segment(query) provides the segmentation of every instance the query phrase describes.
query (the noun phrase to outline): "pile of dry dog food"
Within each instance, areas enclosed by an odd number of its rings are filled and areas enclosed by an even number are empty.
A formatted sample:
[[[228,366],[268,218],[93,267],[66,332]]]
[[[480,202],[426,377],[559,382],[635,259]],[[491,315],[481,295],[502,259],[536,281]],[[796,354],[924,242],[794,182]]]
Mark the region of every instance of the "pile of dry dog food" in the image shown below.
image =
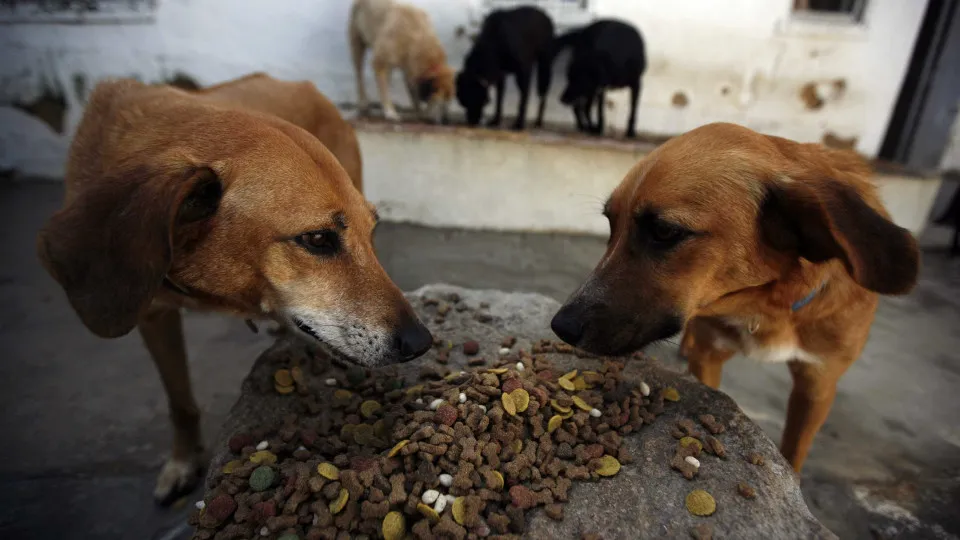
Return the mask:
[[[600,370],[562,373],[539,354],[551,346],[542,343],[527,351],[508,351],[492,367],[476,366],[474,371],[451,373],[439,379],[406,382],[388,372],[350,368],[344,375],[325,379],[326,389],[310,389],[299,365],[279,370],[274,375],[274,389],[296,400],[299,413],[289,415],[281,426],[233,436],[228,443],[234,457],[211,480],[210,490],[192,517],[196,539],[267,538],[283,540],[369,538],[516,538],[523,532],[528,511],[541,506],[552,519],[562,519],[572,481],[597,481],[616,474],[632,458],[622,444],[623,436],[653,421],[664,409],[664,402],[679,399],[676,388],[652,389],[644,382],[629,383],[621,377],[622,362],[607,361]],[[502,354],[515,345],[513,339],[506,339]],[[420,378],[437,376],[427,371]]]

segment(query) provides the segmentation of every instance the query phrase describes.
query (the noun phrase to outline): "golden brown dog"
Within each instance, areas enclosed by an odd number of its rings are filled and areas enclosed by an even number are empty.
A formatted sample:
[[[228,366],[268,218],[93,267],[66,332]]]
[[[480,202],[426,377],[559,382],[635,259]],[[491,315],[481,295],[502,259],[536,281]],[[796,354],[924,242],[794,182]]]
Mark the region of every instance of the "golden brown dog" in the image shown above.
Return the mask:
[[[837,380],[859,356],[868,336],[880,294],[904,294],[914,286],[918,273],[919,248],[910,233],[892,223],[869,180],[870,170],[856,154],[764,135],[732,124],[710,124],[670,140],[636,165],[612,194],[605,207],[611,230],[607,251],[587,281],[576,291],[552,320],[552,329],[566,342],[600,354],[622,354],[671,336],[686,328],[681,347],[693,374],[710,387],[718,387],[723,363],[739,351],[761,361],[787,363],[794,379],[781,451],[799,473],[813,439],[826,418],[835,396]]]
[[[358,107],[362,113],[368,108],[368,102],[363,77],[363,67],[367,48],[372,50],[372,66],[375,74],[385,118],[394,122],[400,119],[390,98],[389,91],[389,82],[393,69],[400,69],[415,112],[420,115],[420,100],[429,103],[428,110],[438,123],[445,117],[447,106],[454,94],[454,71],[447,65],[445,53],[434,31],[427,13],[416,7],[388,0],[354,0],[348,24],[348,34],[356,78]]]
[[[377,213],[356,189],[338,160],[312,134],[279,118],[171,88],[122,80],[100,83],[93,92],[71,148],[67,167],[65,206],[53,216],[38,235],[38,253],[46,269],[59,282],[82,322],[96,335],[109,338],[125,335],[137,327],[158,369],[167,394],[174,431],[172,455],[159,475],[154,497],[166,503],[195,484],[204,461],[198,409],[191,390],[181,325],[180,308],[223,312],[241,317],[276,320],[334,357],[370,367],[409,360],[428,350],[433,338],[377,261],[371,242]]]
[[[304,129],[315,136],[339,161],[353,181],[355,187],[362,193],[362,162],[357,137],[351,124],[344,120],[336,106],[309,81],[280,81],[264,73],[255,73],[237,79],[196,91],[200,95],[207,96],[223,104],[234,104],[241,108],[274,115]]]

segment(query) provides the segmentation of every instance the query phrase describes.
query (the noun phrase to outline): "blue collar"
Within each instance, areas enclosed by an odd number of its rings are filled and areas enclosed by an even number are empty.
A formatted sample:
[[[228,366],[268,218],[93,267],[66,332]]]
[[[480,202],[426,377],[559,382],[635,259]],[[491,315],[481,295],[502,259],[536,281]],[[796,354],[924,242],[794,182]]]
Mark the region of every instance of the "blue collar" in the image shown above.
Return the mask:
[[[805,297],[795,302],[791,306],[791,311],[797,311],[805,306],[811,302],[824,287],[826,284],[826,282],[822,282],[818,287],[813,290]]]

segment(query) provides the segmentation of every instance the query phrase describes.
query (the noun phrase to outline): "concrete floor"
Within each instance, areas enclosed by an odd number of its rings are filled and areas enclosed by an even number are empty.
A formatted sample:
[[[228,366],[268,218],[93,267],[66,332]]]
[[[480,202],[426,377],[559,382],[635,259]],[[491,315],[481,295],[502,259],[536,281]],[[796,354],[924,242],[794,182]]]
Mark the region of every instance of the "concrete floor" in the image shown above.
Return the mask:
[[[0,538],[181,538],[187,508],[158,510],[151,503],[152,482],[169,444],[165,399],[153,367],[135,335],[111,341],[99,340],[85,331],[67,305],[64,296],[35,260],[34,237],[43,220],[58,207],[61,195],[59,184],[0,184],[0,305],[8,306],[0,312],[0,428]],[[884,299],[865,354],[842,380],[838,401],[811,454],[802,481],[812,511],[842,538],[899,537],[951,538],[960,535],[960,398],[960,263],[928,251],[920,284],[909,298]],[[596,238],[547,235],[464,232],[385,224],[376,237],[382,262],[398,284],[408,290],[427,283],[444,282],[471,287],[540,292],[563,300],[602,254],[604,241]],[[240,381],[270,338],[250,333],[241,321],[189,314],[187,330],[192,373],[208,439],[214,435],[238,393]],[[783,366],[764,366],[736,358],[728,367],[723,387],[776,441],[779,437],[790,380]],[[680,369],[668,344],[654,352],[662,361]]]

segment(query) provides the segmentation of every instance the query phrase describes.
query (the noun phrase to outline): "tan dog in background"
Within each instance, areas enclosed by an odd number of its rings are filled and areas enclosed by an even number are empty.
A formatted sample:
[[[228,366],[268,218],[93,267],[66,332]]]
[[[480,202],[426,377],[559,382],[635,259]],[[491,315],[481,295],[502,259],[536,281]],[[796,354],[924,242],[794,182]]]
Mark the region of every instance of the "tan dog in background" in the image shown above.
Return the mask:
[[[768,136],[731,124],[709,124],[666,142],[635,166],[614,191],[604,208],[611,230],[607,251],[587,281],[572,295],[551,322],[555,332],[563,341],[599,354],[624,354],[685,330],[681,350],[693,374],[710,387],[719,387],[723,363],[739,352],[763,362],[787,363],[793,378],[781,451],[799,473],[815,436],[826,419],[835,397],[838,379],[862,353],[881,294],[905,294],[913,288],[920,270],[917,243],[908,231],[892,223],[869,179],[871,170],[857,154]]]
[[[355,187],[363,193],[362,161],[358,141],[352,125],[343,118],[336,106],[309,81],[283,81],[274,78],[265,73],[258,72],[230,81],[195,91],[201,95],[207,96],[223,104],[234,104],[241,108],[273,115],[304,129],[316,137],[338,160],[353,181]]]
[[[385,118],[392,121],[400,120],[389,94],[390,77],[394,69],[400,69],[416,115],[421,115],[420,101],[428,103],[428,111],[438,124],[445,118],[447,107],[455,92],[455,72],[448,66],[445,52],[433,29],[428,14],[419,8],[389,0],[354,0],[348,24],[348,34],[356,78],[358,107],[362,113],[367,110],[368,102],[363,75],[363,67],[367,49],[372,50],[372,62]]]
[[[199,426],[199,410],[192,393],[181,325],[181,308],[228,313],[242,318],[275,320],[336,358],[371,367],[414,359],[431,347],[432,337],[376,259],[371,239],[377,216],[338,161],[313,134],[277,117],[166,86],[149,86],[130,80],[103,82],[94,89],[70,150],[65,181],[66,194],[63,208],[51,217],[38,236],[38,253],[45,268],[59,282],[82,322],[96,335],[107,338],[123,336],[137,327],[159,371],[168,399],[174,434],[172,454],[160,473],[154,495],[160,503],[169,503],[196,484],[206,461]]]

